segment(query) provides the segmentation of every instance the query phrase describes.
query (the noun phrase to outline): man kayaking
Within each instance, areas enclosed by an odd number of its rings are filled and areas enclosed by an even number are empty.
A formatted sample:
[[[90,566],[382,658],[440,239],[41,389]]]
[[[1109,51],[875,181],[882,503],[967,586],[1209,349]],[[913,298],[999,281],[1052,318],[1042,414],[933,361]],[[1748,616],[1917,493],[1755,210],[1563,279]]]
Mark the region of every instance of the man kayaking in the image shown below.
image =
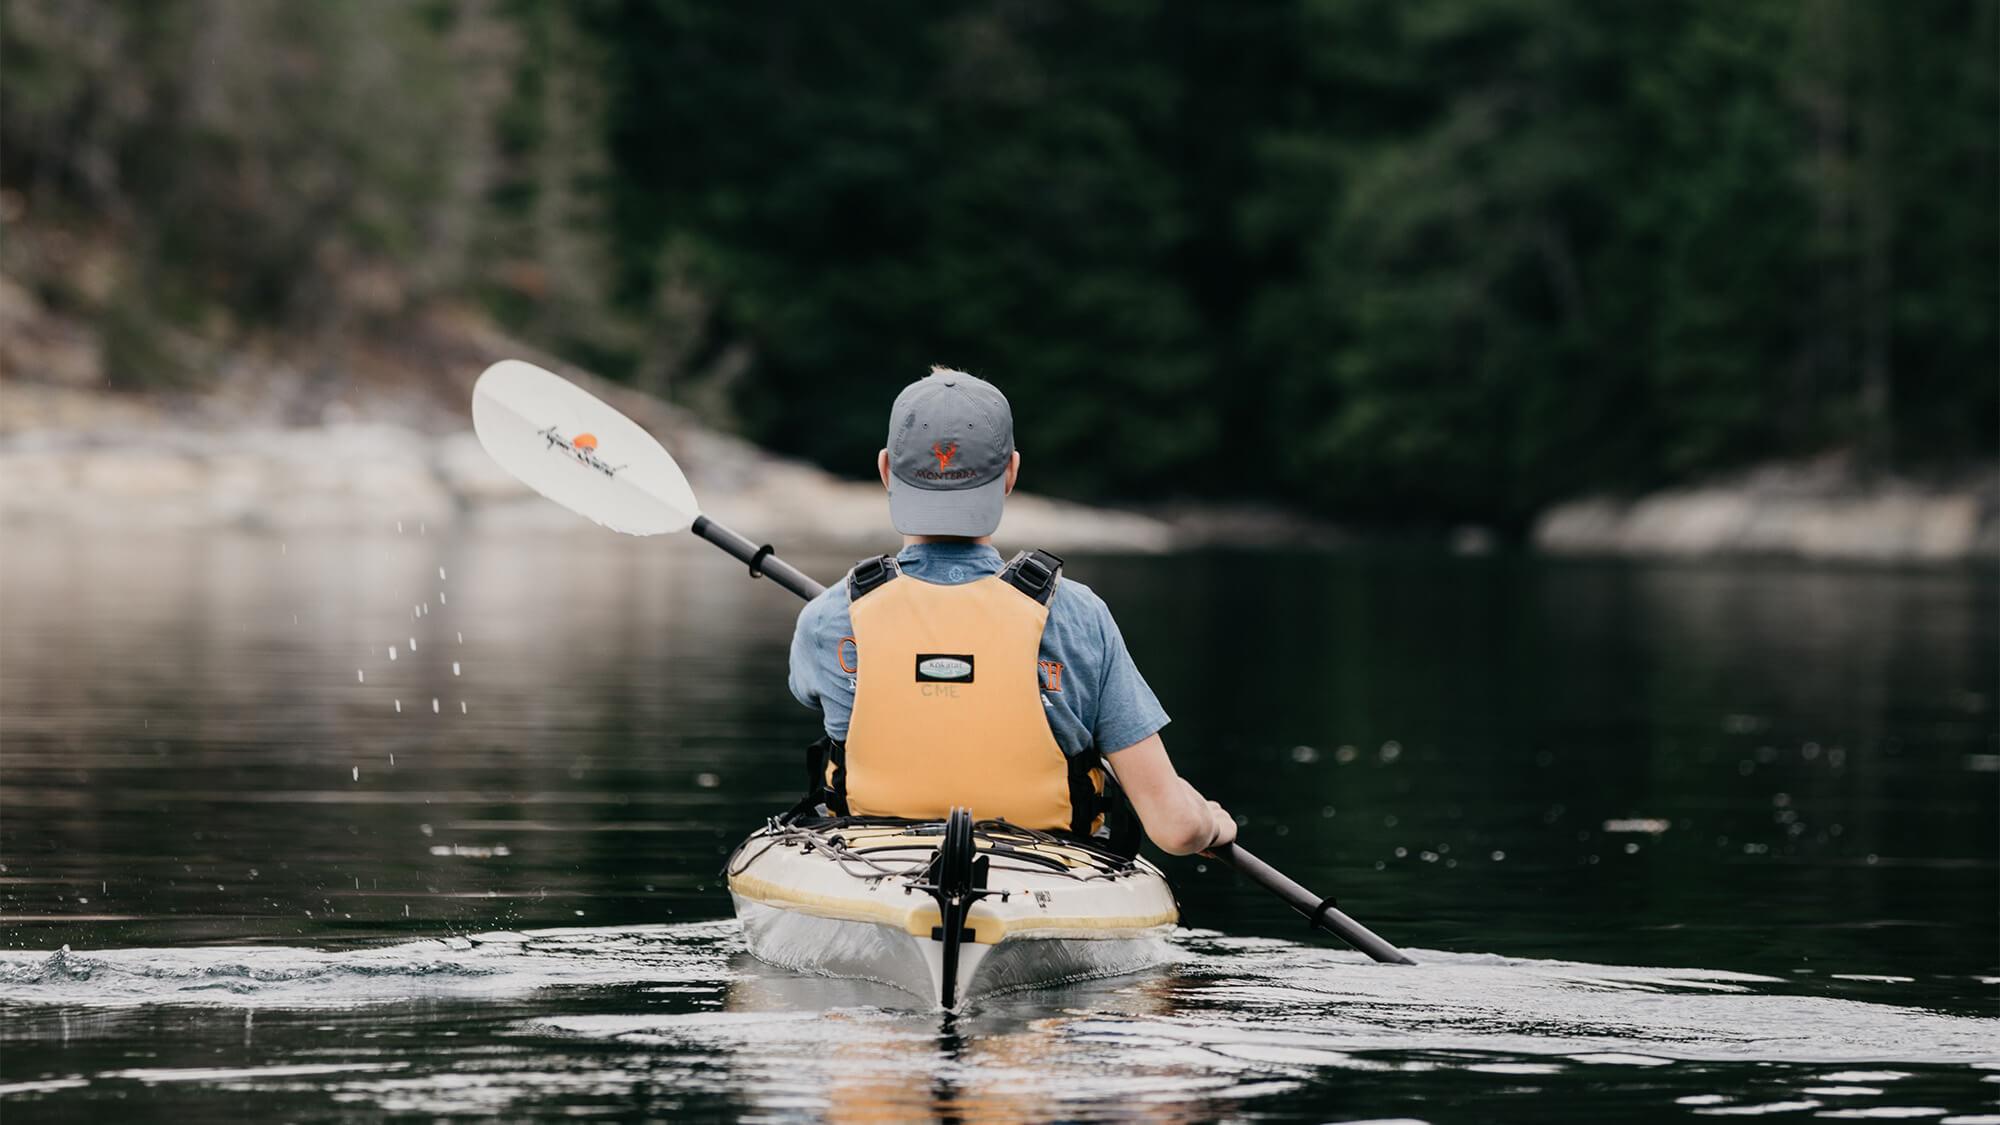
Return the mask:
[[[1091,833],[1101,829],[1107,803],[1104,757],[1155,845],[1173,855],[1199,852],[1235,840],[1235,820],[1178,775],[1158,734],[1169,719],[1134,664],[1109,609],[1088,587],[1063,577],[1060,558],[1031,550],[1006,563],[990,542],[1020,471],[1009,402],[992,384],[957,370],[935,368],[897,396],[877,468],[889,496],[891,521],[905,539],[899,554],[867,560],[804,607],[790,651],[790,690],[801,702],[822,712],[826,737],[811,767],[821,804],[843,814],[941,819],[955,806],[1028,828]]]

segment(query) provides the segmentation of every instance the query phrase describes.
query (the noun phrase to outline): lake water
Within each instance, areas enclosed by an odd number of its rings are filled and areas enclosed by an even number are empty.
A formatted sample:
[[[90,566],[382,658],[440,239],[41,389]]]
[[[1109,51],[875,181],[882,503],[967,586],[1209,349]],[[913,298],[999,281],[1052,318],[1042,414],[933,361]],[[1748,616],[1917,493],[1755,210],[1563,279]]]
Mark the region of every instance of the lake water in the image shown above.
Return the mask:
[[[868,986],[793,977],[747,959],[716,872],[730,845],[792,798],[812,720],[782,686],[793,599],[697,542],[625,541],[580,523],[572,535],[451,538],[413,524],[368,536],[221,535],[123,539],[9,531],[0,554],[0,1116],[13,1120],[374,1119],[463,1115],[866,1120],[1696,1120],[1709,1116],[2000,1122],[1999,585],[1989,572],[1573,563],[1391,552],[1072,559],[1069,572],[1105,594],[1174,721],[1165,736],[1184,772],[1247,819],[1244,842],[1418,957],[1415,969],[1369,965],[1213,864],[1164,860],[1185,906],[1178,963],[1149,974],[999,998],[950,1021]],[[825,578],[852,560],[798,556]]]

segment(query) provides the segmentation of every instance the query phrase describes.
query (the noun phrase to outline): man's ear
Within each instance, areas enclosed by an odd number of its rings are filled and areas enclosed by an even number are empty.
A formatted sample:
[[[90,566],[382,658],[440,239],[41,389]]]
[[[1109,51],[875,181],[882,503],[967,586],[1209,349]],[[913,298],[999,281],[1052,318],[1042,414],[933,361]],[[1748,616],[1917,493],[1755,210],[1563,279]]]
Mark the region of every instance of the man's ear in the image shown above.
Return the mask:
[[[889,487],[890,476],[889,461],[889,451],[885,448],[878,452],[877,464],[879,477],[885,489]]]
[[[1010,454],[1010,458],[1006,473],[1005,493],[1010,495],[1015,487],[1019,472],[1021,461],[1021,456],[1018,449]],[[886,466],[886,450],[884,463]]]

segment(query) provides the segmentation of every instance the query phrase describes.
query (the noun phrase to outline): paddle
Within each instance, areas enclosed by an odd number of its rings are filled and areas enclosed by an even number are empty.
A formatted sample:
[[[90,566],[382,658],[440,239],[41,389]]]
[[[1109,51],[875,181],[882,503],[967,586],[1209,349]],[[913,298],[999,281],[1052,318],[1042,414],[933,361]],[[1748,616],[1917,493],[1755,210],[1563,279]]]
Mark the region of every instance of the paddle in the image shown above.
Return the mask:
[[[808,601],[825,587],[774,555],[771,545],[760,545],[701,514],[683,472],[657,440],[608,404],[555,374],[519,360],[494,364],[480,376],[473,390],[473,425],[483,447],[505,469],[544,496],[616,532],[643,536],[689,530],[748,565],[751,577],[767,577]],[[1210,852],[1293,907],[1309,921],[1382,963],[1414,964],[1410,958],[1335,907],[1332,899],[1321,899],[1233,842]]]
[[[472,406],[475,431],[483,447],[501,466],[542,495],[616,532],[644,536],[689,530],[747,564],[752,577],[768,577],[804,599],[815,597],[824,587],[773,554],[770,545],[759,545],[703,515],[681,469],[655,438],[611,406],[559,376],[523,361],[507,360],[490,366],[475,383]]]

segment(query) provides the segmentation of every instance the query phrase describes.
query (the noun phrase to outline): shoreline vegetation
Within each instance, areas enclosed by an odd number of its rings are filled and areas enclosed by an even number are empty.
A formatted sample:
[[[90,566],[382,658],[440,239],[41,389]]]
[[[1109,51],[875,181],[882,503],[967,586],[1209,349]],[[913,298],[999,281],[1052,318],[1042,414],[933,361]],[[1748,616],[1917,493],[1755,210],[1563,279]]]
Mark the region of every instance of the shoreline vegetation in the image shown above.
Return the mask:
[[[646,2],[305,4],[1,0],[0,275],[95,341],[95,368],[68,383],[37,362],[13,364],[21,379],[131,394],[113,402],[198,428],[149,467],[171,518],[295,519],[272,481],[344,504],[327,462],[383,476],[444,511],[487,494],[451,467],[469,374],[500,355],[552,357],[665,402],[652,423],[711,469],[711,504],[769,503],[774,527],[880,525],[879,497],[802,472],[807,464],[868,476],[893,394],[934,362],[996,379],[1021,418],[1028,490],[1096,508],[1020,503],[1008,535],[1056,546],[1429,539],[1459,550],[1782,553],[1885,560],[1959,557],[1990,541],[1992,467],[2000,456],[2000,154],[1991,125],[2000,87],[2000,6],[1986,1],[1603,5],[1520,0],[1284,0],[1268,5],[782,5],[750,11]],[[18,470],[55,481],[117,471],[101,451]]]
[[[154,529],[263,528],[354,529],[404,520],[487,529],[572,528],[574,517],[532,495],[488,459],[469,429],[471,381],[492,361],[516,355],[559,369],[647,426],[680,458],[710,514],[761,535],[805,546],[874,545],[886,534],[882,494],[872,481],[848,480],[709,427],[682,408],[555,361],[466,310],[436,312],[384,336],[342,340],[304,361],[253,348],[219,356],[215,377],[197,390],[112,391],[104,383],[99,333],[87,322],[54,314],[19,284],[0,276],[0,519],[11,530],[56,527]],[[1926,479],[1864,476],[1843,458],[1776,462],[1703,483],[1633,496],[1581,496],[1544,509],[1522,537],[1525,546],[1549,554],[1651,557],[1763,556],[1902,564],[2000,559],[2000,475],[1991,464]],[[1001,538],[1069,550],[1154,552],[1224,546],[1334,548],[1391,540],[1480,555],[1505,546],[1507,538],[1480,524],[1420,531],[1328,523],[1275,505],[1166,502],[1147,511],[1091,506],[1029,494],[1011,501]]]

